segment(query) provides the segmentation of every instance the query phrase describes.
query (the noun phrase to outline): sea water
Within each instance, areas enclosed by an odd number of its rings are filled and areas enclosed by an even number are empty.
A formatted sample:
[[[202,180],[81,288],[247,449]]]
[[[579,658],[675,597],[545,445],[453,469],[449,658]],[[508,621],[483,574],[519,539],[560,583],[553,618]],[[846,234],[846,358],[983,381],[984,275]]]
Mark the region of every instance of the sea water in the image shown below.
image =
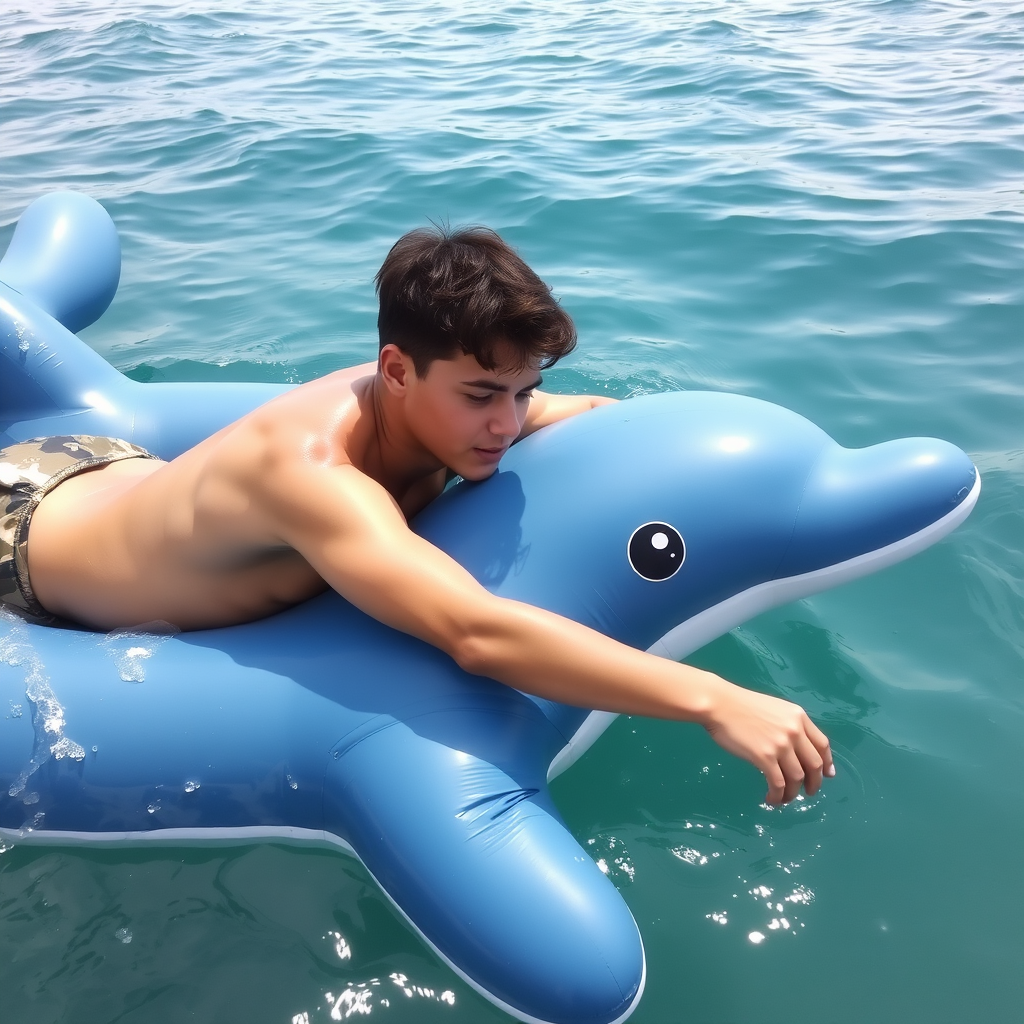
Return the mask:
[[[738,682],[800,701],[831,736],[839,771],[818,796],[768,810],[760,777],[691,726],[624,717],[553,789],[570,829],[621,890],[644,933],[650,975],[636,1024],[1000,1021],[1019,1020],[1024,999],[1024,126],[1024,10],[995,0],[734,0],[513,3],[480,2],[102,3],[7,0],[0,12],[0,245],[29,201],[51,189],[73,187],[99,198],[115,220],[125,250],[121,288],[109,313],[83,337],[136,380],[306,380],[375,354],[373,275],[394,239],[427,221],[493,225],[535,266],[579,324],[580,350],[545,377],[550,390],[620,396],[694,387],[752,394],[798,410],[850,447],[907,435],[940,435],[967,449],[983,472],[982,498],[966,526],[928,552],[871,578],[764,615],[698,653],[694,660]],[[0,856],[0,1020],[11,1021],[309,1024],[351,1018],[462,1024],[506,1019],[444,967],[400,919],[357,862],[329,852],[265,845],[214,849],[4,849]]]

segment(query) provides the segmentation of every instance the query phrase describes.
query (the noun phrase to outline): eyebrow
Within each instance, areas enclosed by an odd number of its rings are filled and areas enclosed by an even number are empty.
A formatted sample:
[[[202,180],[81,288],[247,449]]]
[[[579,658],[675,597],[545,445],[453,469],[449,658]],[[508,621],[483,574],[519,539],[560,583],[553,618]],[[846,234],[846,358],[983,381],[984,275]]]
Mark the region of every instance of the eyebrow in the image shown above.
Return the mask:
[[[463,386],[482,389],[497,393],[507,393],[510,388],[506,385],[498,384],[490,380],[484,379],[468,381],[461,382]],[[532,391],[539,387],[543,382],[542,378],[538,377],[536,381],[520,390],[523,391]]]

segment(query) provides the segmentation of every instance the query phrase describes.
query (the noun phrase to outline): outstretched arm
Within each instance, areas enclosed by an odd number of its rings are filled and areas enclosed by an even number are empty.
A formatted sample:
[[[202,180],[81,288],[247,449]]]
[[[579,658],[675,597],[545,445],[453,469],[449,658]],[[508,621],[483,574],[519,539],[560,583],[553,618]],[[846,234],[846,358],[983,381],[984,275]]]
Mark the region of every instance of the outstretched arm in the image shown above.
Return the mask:
[[[283,541],[298,551],[331,586],[368,615],[444,650],[465,670],[546,698],[578,706],[700,723],[727,750],[754,763],[767,776],[769,803],[793,800],[802,784],[810,795],[833,770],[828,741],[798,705],[736,686],[711,673],[639,652],[578,623],[533,606],[492,595],[451,557],[410,531],[394,500],[381,486],[351,466],[317,466],[293,462],[268,475],[262,500]]]

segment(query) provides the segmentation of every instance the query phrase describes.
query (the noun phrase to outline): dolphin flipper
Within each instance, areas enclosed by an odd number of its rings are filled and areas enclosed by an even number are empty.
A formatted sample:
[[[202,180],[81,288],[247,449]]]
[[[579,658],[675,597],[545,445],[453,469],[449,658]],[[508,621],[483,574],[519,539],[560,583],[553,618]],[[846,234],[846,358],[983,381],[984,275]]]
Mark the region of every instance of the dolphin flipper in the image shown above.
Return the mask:
[[[475,989],[522,1020],[605,1024],[626,1018],[642,993],[645,971],[643,947],[636,924],[613,885],[567,831],[550,799],[544,777],[546,762],[532,750],[543,730],[525,721],[522,728],[494,716],[478,715],[478,735],[495,734],[495,750],[509,749],[509,735],[519,734],[517,765],[499,766],[415,731],[416,723],[391,725],[351,747],[338,746],[328,768],[325,790],[325,827],[348,837],[373,877],[431,946]]]

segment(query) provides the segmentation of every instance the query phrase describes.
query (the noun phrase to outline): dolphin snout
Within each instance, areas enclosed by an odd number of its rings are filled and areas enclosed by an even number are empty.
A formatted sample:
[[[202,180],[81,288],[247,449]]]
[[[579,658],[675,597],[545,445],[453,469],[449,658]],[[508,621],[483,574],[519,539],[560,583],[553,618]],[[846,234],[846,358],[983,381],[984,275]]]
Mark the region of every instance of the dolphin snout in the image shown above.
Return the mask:
[[[836,445],[825,448],[808,477],[796,517],[793,536],[777,574],[780,578],[812,571],[903,541],[942,521],[972,496],[978,476],[971,459],[956,446],[935,438],[905,438],[862,449],[846,449]]]

